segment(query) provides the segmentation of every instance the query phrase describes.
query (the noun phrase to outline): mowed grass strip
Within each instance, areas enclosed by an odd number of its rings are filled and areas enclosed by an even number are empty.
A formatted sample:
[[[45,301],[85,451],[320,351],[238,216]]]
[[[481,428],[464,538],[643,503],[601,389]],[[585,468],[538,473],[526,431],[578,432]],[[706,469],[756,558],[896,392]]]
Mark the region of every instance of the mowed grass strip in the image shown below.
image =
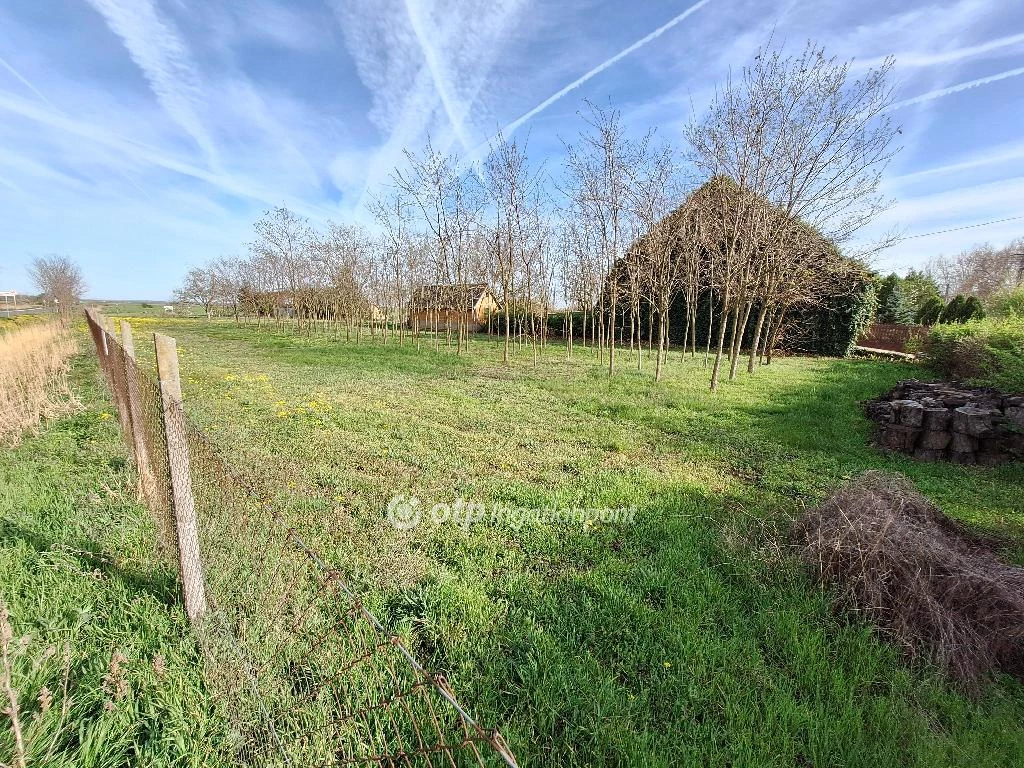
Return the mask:
[[[28,766],[108,767],[115,766],[227,766],[224,727],[202,683],[202,660],[182,610],[175,572],[157,558],[155,534],[147,511],[135,501],[135,483],[118,430],[116,412],[100,386],[95,356],[90,353],[74,360],[70,384],[82,404],[82,411],[50,421],[14,449],[0,450],[0,596],[9,614],[9,651]],[[9,716],[0,717],[0,764],[19,765]],[[0,709],[9,708],[9,699],[0,692]],[[80,345],[91,344],[82,333]]]
[[[158,329],[179,339],[187,409],[243,470],[284,491],[286,512],[328,557],[343,567],[386,623],[413,632],[421,658],[453,679],[458,692],[483,722],[499,725],[527,765],[1024,765],[1024,686],[1000,677],[974,702],[951,690],[926,664],[909,665],[866,627],[835,613],[784,547],[787,519],[866,468],[903,472],[945,510],[977,527],[1021,539],[1022,466],[987,469],[920,463],[875,452],[859,403],[922,371],[912,366],[860,360],[783,359],[710,395],[703,360],[673,356],[659,385],[623,352],[620,371],[610,379],[590,350],[577,349],[572,362],[552,343],[536,364],[526,349],[505,369],[496,342],[477,336],[468,354],[365,341],[362,345],[280,328],[239,327],[231,322],[146,320],[136,331]],[[428,516],[431,504],[462,499],[527,507],[637,507],[635,523],[435,525]],[[385,507],[396,493],[419,498],[425,521],[411,531],[398,531],[387,522]]]

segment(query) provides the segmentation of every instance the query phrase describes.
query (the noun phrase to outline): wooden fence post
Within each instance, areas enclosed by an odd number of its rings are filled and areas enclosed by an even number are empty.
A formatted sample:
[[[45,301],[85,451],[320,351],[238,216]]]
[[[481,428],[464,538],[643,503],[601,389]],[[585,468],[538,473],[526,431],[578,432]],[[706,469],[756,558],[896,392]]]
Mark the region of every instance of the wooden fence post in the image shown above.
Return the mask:
[[[185,429],[176,341],[170,337],[154,332],[154,337],[162,402],[177,535],[181,576],[184,594],[186,613],[193,624],[197,624],[206,610],[205,588],[199,549],[197,519],[191,481],[189,452]]]
[[[106,368],[109,364],[109,356],[108,343],[106,333],[106,329],[104,325],[102,316],[95,313],[93,314],[94,320],[99,330],[103,345],[103,363]]]
[[[135,452],[136,448],[133,436],[133,432],[127,387],[127,368],[124,359],[119,366],[115,354],[111,354],[109,362],[110,368],[110,382],[113,396],[117,409],[122,438],[126,445],[130,458],[135,459]],[[109,352],[116,352],[118,344],[118,334],[116,328],[116,323],[113,319],[103,318],[113,348]],[[125,351],[122,344],[121,353],[123,358]]]
[[[139,477],[139,496],[151,510],[157,504],[155,479],[149,460],[149,455],[146,444],[145,431],[135,356],[133,332],[129,322],[122,319],[121,324],[122,345],[124,352],[127,402],[136,466]]]

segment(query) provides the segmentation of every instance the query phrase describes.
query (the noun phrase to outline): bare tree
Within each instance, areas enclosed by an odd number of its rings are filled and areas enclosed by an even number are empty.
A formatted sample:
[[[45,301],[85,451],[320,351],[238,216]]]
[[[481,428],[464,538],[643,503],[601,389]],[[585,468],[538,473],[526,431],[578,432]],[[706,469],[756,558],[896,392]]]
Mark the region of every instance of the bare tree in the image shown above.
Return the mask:
[[[844,243],[889,205],[880,192],[881,174],[896,150],[892,147],[898,130],[886,113],[893,99],[888,77],[893,63],[889,60],[858,78],[851,77],[850,63],[826,57],[822,49],[810,43],[795,57],[763,48],[736,80],[730,77],[717,93],[705,117],[690,123],[686,132],[695,165],[708,176],[728,178],[735,187],[732,204],[718,210],[716,239],[724,249],[718,261],[722,309],[732,320],[731,375],[735,375],[737,355],[755,302],[760,305],[756,322],[762,329],[777,297],[772,294],[777,281],[767,279],[785,262],[777,258],[788,251],[786,239],[796,231],[789,221],[797,217],[836,243]],[[722,322],[711,387],[717,389],[724,344],[725,326]]]
[[[525,147],[521,149],[515,140],[507,140],[499,133],[484,164],[487,186],[495,216],[492,244],[493,264],[492,270],[500,295],[504,328],[503,363],[508,364],[511,339],[511,316],[516,305],[517,278],[524,278],[518,282],[520,287],[529,282],[530,261],[536,252],[540,230],[538,225],[541,191],[540,172],[529,172]]]
[[[442,279],[438,281],[455,287],[452,295],[465,295],[472,271],[471,248],[474,234],[484,203],[481,185],[474,174],[462,170],[458,157],[437,152],[429,139],[422,153],[405,152],[408,169],[396,169],[392,176],[398,190],[414,202],[428,231],[432,234],[436,245],[436,272]],[[468,328],[464,311],[456,311],[458,337],[457,350],[460,355],[468,339]]]
[[[284,207],[277,207],[267,211],[255,225],[256,239],[248,246],[253,257],[261,262],[261,267],[274,292],[287,294],[297,325],[303,322],[300,294],[307,285],[308,273],[307,267],[310,259],[314,233],[307,220]],[[274,316],[280,319],[281,302],[274,300]]]
[[[174,298],[177,303],[184,304],[197,304],[201,306],[208,320],[212,318],[214,307],[223,301],[224,291],[219,281],[217,273],[212,265],[208,267],[197,267],[189,269],[182,281],[182,285],[175,291]]]
[[[585,121],[588,127],[580,133],[577,145],[566,145],[567,167],[569,182],[568,194],[572,202],[573,213],[578,213],[581,225],[590,229],[598,251],[595,255],[603,266],[605,274],[611,276],[616,263],[622,255],[628,234],[632,231],[628,219],[630,212],[628,196],[629,170],[636,162],[637,148],[627,137],[620,113],[614,109],[604,109],[588,101]],[[599,348],[604,340],[608,347],[608,372],[613,373],[615,362],[615,330],[619,301],[619,282],[609,277],[601,294]]]
[[[79,303],[86,289],[86,285],[79,266],[68,257],[63,255],[39,256],[32,260],[27,270],[29,277],[45,303],[51,304],[63,317],[69,315]]]
[[[656,370],[656,380],[660,380],[668,344],[669,316],[672,300],[680,286],[680,278],[689,262],[681,252],[696,238],[681,238],[681,230],[690,220],[685,211],[673,214],[679,203],[681,192],[678,176],[679,170],[674,151],[666,144],[651,151],[642,151],[637,158],[639,162],[629,170],[630,184],[627,190],[635,219],[640,228],[641,235],[626,261],[633,266],[628,272],[633,306],[632,324],[638,324],[641,294],[651,309],[648,316],[649,334],[653,335],[654,313],[658,318],[658,340]],[[643,357],[638,354],[638,369]]]
[[[600,265],[595,262],[593,255],[597,251],[589,239],[592,234],[589,228],[581,225],[577,218],[571,215],[563,215],[562,244],[563,262],[562,271],[563,292],[570,310],[581,312],[581,345],[586,348],[588,333],[588,318],[590,322],[590,333],[591,343],[596,349],[596,310],[604,281]],[[571,355],[571,348],[567,353]]]
[[[956,295],[974,295],[985,301],[1001,293],[1011,291],[1020,285],[1024,285],[1024,238],[1018,238],[1000,249],[988,243],[973,246],[954,257],[938,257],[927,264],[927,273],[935,279],[947,300]]]
[[[380,248],[382,256],[381,269],[384,297],[383,304],[388,312],[400,317],[412,296],[414,278],[418,261],[415,235],[412,231],[410,222],[412,202],[398,191],[386,197],[378,197],[371,200],[370,208],[382,231]],[[404,323],[398,322],[400,344],[404,337]],[[413,333],[417,334],[418,328],[412,328]]]

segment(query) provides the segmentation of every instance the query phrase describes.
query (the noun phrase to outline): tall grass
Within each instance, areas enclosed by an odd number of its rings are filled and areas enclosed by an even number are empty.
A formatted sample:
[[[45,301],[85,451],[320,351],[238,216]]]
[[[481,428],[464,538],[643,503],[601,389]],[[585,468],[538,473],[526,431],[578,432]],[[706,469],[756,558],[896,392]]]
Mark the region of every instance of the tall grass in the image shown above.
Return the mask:
[[[73,411],[77,406],[77,401],[68,385],[67,377],[70,361],[77,351],[77,344],[69,328],[57,321],[26,326],[0,335],[0,445],[13,446],[26,431],[35,429],[44,418],[52,418]]]

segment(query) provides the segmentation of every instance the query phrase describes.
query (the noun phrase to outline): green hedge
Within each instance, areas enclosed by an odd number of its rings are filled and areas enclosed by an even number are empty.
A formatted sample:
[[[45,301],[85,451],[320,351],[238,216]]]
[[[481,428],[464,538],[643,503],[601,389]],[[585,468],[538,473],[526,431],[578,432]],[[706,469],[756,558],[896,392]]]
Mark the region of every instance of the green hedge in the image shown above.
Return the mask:
[[[789,319],[789,327],[780,346],[790,351],[817,355],[843,357],[851,354],[858,338],[866,331],[875,315],[877,304],[877,291],[874,281],[865,279],[853,285],[846,294],[825,299],[821,305],[795,313]]]
[[[922,344],[922,354],[925,363],[943,377],[982,386],[991,386],[1007,392],[1024,392],[1024,317],[1011,317],[1002,319],[982,319],[959,323],[941,324],[933,326]]]

